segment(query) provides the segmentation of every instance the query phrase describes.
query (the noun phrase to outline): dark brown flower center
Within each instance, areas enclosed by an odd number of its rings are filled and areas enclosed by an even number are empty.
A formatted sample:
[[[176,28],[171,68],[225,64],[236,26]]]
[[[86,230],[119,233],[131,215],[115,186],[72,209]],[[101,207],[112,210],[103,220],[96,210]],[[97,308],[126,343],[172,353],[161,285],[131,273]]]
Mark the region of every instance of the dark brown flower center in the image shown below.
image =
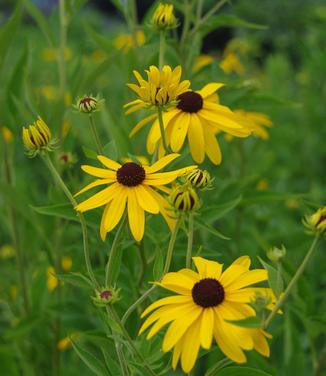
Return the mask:
[[[93,98],[89,97],[85,97],[80,100],[80,104],[90,104],[91,102],[95,102],[97,101]]]
[[[209,307],[213,307],[218,305],[223,302],[225,295],[224,289],[220,282],[214,279],[210,278],[206,278],[201,280],[195,284],[192,290],[192,297],[195,303],[200,306],[205,308]]]
[[[100,293],[100,297],[103,299],[107,299],[111,297],[112,296],[112,292],[108,290],[105,290]]]
[[[131,187],[132,186],[136,186],[142,183],[145,178],[145,171],[143,167],[133,162],[126,162],[122,167],[118,169],[117,174],[117,180],[120,184]]]
[[[198,112],[203,106],[203,99],[201,95],[195,92],[191,91],[180,94],[177,98],[179,101],[177,108],[178,108],[185,112],[192,113]]]
[[[322,215],[319,220],[317,224],[318,225],[325,221],[326,219],[326,215]]]

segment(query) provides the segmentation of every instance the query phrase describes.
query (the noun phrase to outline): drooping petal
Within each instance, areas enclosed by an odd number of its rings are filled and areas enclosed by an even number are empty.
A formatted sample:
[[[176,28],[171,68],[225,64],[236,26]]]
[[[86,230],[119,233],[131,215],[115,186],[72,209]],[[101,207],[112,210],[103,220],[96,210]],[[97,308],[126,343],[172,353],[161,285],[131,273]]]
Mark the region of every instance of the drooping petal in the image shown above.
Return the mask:
[[[87,165],[83,165],[82,164],[81,169],[90,175],[101,178],[108,179],[115,179],[116,181],[116,173],[113,171],[106,169],[99,168]]]
[[[200,328],[200,342],[202,347],[208,350],[211,346],[213,336],[214,326],[214,316],[215,318],[214,309],[211,307],[207,307],[209,308],[205,308],[202,312],[202,315],[200,319],[201,323]]]
[[[179,295],[175,295],[177,296],[171,296],[160,299],[157,301],[153,303],[148,307],[147,307],[141,315],[141,319],[142,318],[157,308],[166,305],[174,304],[191,303],[193,299],[189,296]]]
[[[189,113],[183,113],[179,115],[177,123],[176,121],[175,123],[171,133],[171,147],[172,151],[177,152],[182,148],[185,138],[187,134],[190,121],[190,117],[191,117]]]
[[[194,112],[190,118],[190,122],[188,130],[188,138],[190,150],[192,157],[195,162],[200,164],[204,161],[205,155],[205,142],[202,123],[197,115]]]
[[[129,137],[133,137],[138,131],[151,121],[155,119],[157,116],[157,114],[152,114],[143,119],[135,125],[131,132],[129,133]]]
[[[140,185],[134,188],[134,189],[136,193],[138,203],[142,208],[144,210],[151,213],[155,214],[159,213],[159,205],[150,192],[149,187],[148,187],[144,185]]]
[[[207,154],[209,158],[213,163],[217,165],[221,163],[222,159],[222,156],[220,148],[215,135],[214,134],[208,127],[205,127],[204,129],[205,149]]]
[[[136,241],[140,241],[143,237],[144,232],[145,218],[144,210],[139,204],[137,200],[137,198],[135,190],[131,188],[132,189],[128,189],[128,214],[129,226],[132,234]]]
[[[111,183],[117,180],[115,178],[111,178],[109,179],[102,179],[96,180],[93,182],[87,185],[82,189],[75,194],[74,197],[76,197],[81,194],[87,191],[92,188],[97,186]]]
[[[127,199],[127,189],[125,188],[120,191],[118,195],[115,195],[115,196],[111,202],[110,205],[109,211],[106,217],[103,225],[106,232],[108,232],[112,230],[119,222],[125,210],[126,203]]]
[[[227,287],[229,291],[234,290],[236,290],[259,282],[266,281],[268,278],[268,274],[266,270],[264,269],[253,269],[255,270],[248,271],[243,274],[238,278],[231,283]]]
[[[186,373],[190,372],[196,362],[200,346],[200,339],[198,335],[200,328],[200,320],[197,319],[191,327],[187,331],[184,338],[183,346],[181,356],[181,363],[183,371]]]

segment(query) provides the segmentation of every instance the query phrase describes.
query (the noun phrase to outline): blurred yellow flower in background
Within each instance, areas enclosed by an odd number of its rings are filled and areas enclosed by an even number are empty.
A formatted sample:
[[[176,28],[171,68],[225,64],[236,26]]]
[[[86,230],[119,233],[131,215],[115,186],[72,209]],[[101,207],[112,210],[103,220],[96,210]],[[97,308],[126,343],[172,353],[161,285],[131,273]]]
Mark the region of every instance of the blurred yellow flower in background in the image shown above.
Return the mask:
[[[268,131],[265,129],[273,126],[272,122],[270,118],[266,115],[262,113],[247,111],[240,109],[238,109],[233,111],[237,116],[239,121],[251,130],[253,134],[262,139],[266,141],[269,137]]]
[[[126,53],[132,48],[135,48],[143,45],[144,44],[146,39],[143,31],[140,30],[135,33],[135,38],[130,34],[125,33],[118,36],[113,40],[113,44],[117,49],[121,50]],[[137,45],[135,45],[135,40],[136,42]]]
[[[214,59],[212,56],[203,54],[201,55],[199,55],[195,60],[192,70],[193,73],[195,73],[199,71],[206,66],[210,65],[214,60]]]
[[[48,62],[52,62],[58,59],[58,55],[59,55],[58,49],[52,48],[44,48],[41,52],[41,56],[43,61]],[[66,61],[70,60],[72,56],[72,52],[71,49],[66,47],[64,52],[64,56]]]
[[[6,245],[1,246],[0,251],[0,259],[5,260],[11,258],[15,256],[15,250],[13,246],[9,244],[4,244]]]
[[[261,179],[257,182],[256,186],[256,190],[259,191],[263,191],[268,189],[268,181],[265,179]]]
[[[59,342],[58,340],[57,346],[57,349],[61,351],[62,351],[66,350],[72,346],[71,342],[70,337],[66,337],[62,338]]]
[[[5,126],[3,126],[2,125],[1,130],[2,137],[5,143],[8,144],[12,142],[13,142],[14,138],[13,134],[9,128]]]
[[[67,272],[71,270],[73,262],[71,257],[69,256],[64,256],[61,261],[61,266],[64,271]]]
[[[55,270],[51,265],[47,270],[47,287],[50,292],[51,292],[57,288],[59,282],[56,276],[56,274]]]
[[[234,72],[240,76],[244,75],[245,73],[245,68],[241,62],[240,61],[238,57],[234,52],[230,51],[229,51],[224,54],[224,55],[219,65],[222,70],[226,73],[229,74],[233,72]]]

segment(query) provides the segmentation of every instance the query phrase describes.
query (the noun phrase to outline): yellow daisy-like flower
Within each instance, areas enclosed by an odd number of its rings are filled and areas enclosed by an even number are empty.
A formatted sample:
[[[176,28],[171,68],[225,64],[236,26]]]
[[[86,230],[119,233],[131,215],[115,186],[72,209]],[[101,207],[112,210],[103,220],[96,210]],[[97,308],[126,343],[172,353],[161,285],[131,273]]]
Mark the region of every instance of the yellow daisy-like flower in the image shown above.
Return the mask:
[[[158,285],[179,294],[161,299],[153,303],[142,313],[142,318],[151,313],[140,329],[139,335],[152,325],[146,339],[152,338],[164,325],[170,324],[164,336],[162,347],[163,352],[167,352],[173,349],[172,367],[175,369],[180,358],[183,371],[187,373],[194,367],[200,347],[207,349],[211,348],[213,337],[223,353],[233,361],[239,363],[247,362],[244,350],[256,350],[264,356],[269,356],[269,348],[266,338],[271,336],[261,329],[239,327],[230,322],[244,319],[256,315],[254,308],[249,304],[255,297],[257,290],[261,293],[268,289],[253,288],[248,286],[267,280],[267,272],[263,269],[249,270],[251,259],[247,256],[242,256],[223,272],[223,265],[217,262],[198,257],[192,257],[198,272],[186,269],[166,274]]]
[[[199,71],[206,66],[211,64],[214,60],[214,59],[212,56],[203,54],[201,55],[199,55],[195,60],[194,64],[192,68],[192,72],[195,73]]]
[[[150,166],[145,166],[132,162],[127,162],[122,165],[100,154],[97,158],[106,168],[99,168],[86,165],[82,166],[83,171],[93,176],[100,178],[86,186],[76,194],[76,196],[94,187],[101,185],[107,185],[104,189],[76,206],[77,211],[84,212],[105,205],[100,227],[100,237],[105,241],[106,233],[114,229],[122,217],[127,205],[127,209],[130,229],[135,240],[139,241],[143,238],[145,221],[145,211],[154,214],[161,213],[171,230],[174,225],[174,220],[170,205],[166,199],[158,193],[156,189],[169,193],[169,189],[165,185],[175,181],[177,177],[196,167],[192,166],[168,172],[157,172],[177,158],[180,154],[170,154],[159,160]]]
[[[231,72],[235,72],[236,73],[240,76],[245,74],[245,68],[241,62],[240,61],[238,57],[234,52],[230,51],[229,51],[224,54],[223,60],[222,60],[219,65],[220,67],[225,73],[230,74]]]
[[[239,121],[243,124],[249,129],[251,129],[253,134],[262,139],[266,140],[270,137],[265,127],[272,128],[272,122],[270,118],[266,115],[262,113],[246,111],[239,109],[233,111],[237,116]]]
[[[144,44],[146,40],[145,35],[143,31],[140,30],[136,32],[134,37],[130,34],[128,34],[124,33],[117,36],[113,41],[114,46],[118,49],[124,51],[122,52],[126,53],[132,48],[138,47]],[[135,41],[136,43],[138,45],[135,45]]]
[[[164,106],[176,100],[178,96],[188,90],[190,85],[190,81],[186,80],[180,82],[182,72],[181,65],[172,70],[170,66],[165,65],[161,70],[153,65],[146,71],[147,75],[147,81],[136,71],[133,72],[139,84],[140,85],[132,84],[127,84],[127,86],[135,92],[140,98],[128,103],[124,106],[125,108],[130,107],[126,112],[126,115],[143,108],[148,108],[154,106]],[[153,119],[157,115],[152,115],[151,119]]]
[[[187,136],[192,157],[196,163],[203,163],[206,154],[211,161],[215,164],[220,164],[222,160],[222,154],[216,136],[217,132],[222,131],[237,137],[246,137],[250,135],[251,131],[240,122],[234,113],[227,107],[219,104],[216,91],[225,85],[221,83],[209,83],[200,90],[196,91],[187,91],[178,95],[177,98],[178,102],[177,106],[163,113],[163,121],[167,143],[171,148],[173,152],[179,152],[183,145]],[[162,142],[160,128],[158,119],[156,119],[151,128],[147,140],[147,149],[150,154],[153,154],[156,148],[156,144],[159,143],[159,156],[164,155],[165,151]],[[156,115],[151,115],[144,119],[134,127],[130,135],[133,135],[147,123],[153,119]]]

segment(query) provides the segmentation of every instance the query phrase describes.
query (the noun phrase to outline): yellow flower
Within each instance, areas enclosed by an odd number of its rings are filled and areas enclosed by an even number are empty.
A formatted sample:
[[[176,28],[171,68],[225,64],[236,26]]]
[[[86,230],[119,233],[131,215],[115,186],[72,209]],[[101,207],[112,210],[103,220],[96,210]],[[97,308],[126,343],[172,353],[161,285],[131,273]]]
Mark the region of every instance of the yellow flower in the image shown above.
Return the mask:
[[[146,39],[143,31],[137,31],[135,34],[135,38],[130,34],[121,34],[113,40],[113,43],[116,48],[126,53],[132,48],[138,47],[144,44]],[[137,44],[136,46],[135,44],[135,40]]]
[[[250,112],[238,109],[233,111],[237,116],[239,121],[252,131],[253,134],[260,138],[266,141],[269,137],[269,135],[265,127],[272,127],[272,123],[269,117],[266,115],[262,113],[254,112]]]
[[[128,114],[143,108],[148,108],[154,106],[164,106],[176,100],[178,96],[188,90],[191,83],[187,80],[180,82],[182,70],[181,66],[177,66],[173,71],[170,66],[166,65],[160,70],[160,69],[153,65],[146,71],[147,75],[147,80],[144,80],[140,74],[136,71],[133,72],[139,84],[139,86],[135,84],[127,84],[127,86],[135,92],[140,98],[128,103],[123,107],[131,107],[125,112]],[[154,119],[153,114],[151,119]]]
[[[219,65],[222,70],[226,73],[228,74],[232,72],[234,72],[238,74],[239,75],[244,75],[245,71],[245,68],[240,61],[238,57],[234,52],[230,51],[229,51],[225,53],[223,58]]]
[[[47,287],[50,292],[51,292],[57,287],[59,282],[56,276],[55,270],[51,265],[47,270]]]
[[[58,59],[58,50],[53,48],[44,48],[41,54],[43,61],[50,62],[54,61]],[[70,60],[72,56],[72,53],[71,49],[67,48],[65,48],[64,55],[65,60]]]
[[[99,49],[97,49],[93,51],[90,56],[92,61],[96,63],[101,63],[106,59],[107,55],[104,50]]]
[[[101,185],[106,185],[105,189],[99,192],[85,201],[76,206],[77,211],[84,212],[105,205],[100,227],[100,237],[105,241],[106,233],[114,229],[122,217],[126,207],[127,209],[130,229],[135,240],[139,241],[143,238],[145,221],[145,211],[154,214],[161,213],[171,229],[174,225],[174,220],[169,212],[171,207],[167,200],[160,195],[153,187],[165,192],[169,192],[165,185],[175,181],[177,177],[195,167],[182,168],[174,171],[157,173],[163,168],[177,158],[179,154],[171,154],[159,160],[151,166],[145,166],[132,162],[128,162],[122,165],[102,155],[98,155],[98,159],[106,168],[106,169],[83,165],[82,168],[85,172],[93,176],[100,178],[88,185],[76,194],[76,196],[94,187]]]
[[[160,3],[157,7],[153,15],[151,20],[152,24],[156,26],[157,28],[162,29],[173,28],[177,26],[177,20],[173,12],[174,8],[172,4],[166,4]]]
[[[203,54],[197,57],[193,66],[192,70],[195,74],[197,72],[206,66],[210,64],[214,61],[214,58],[212,56]]]
[[[24,126],[22,132],[23,140],[25,147],[30,155],[33,156],[39,152],[43,150],[52,150],[55,141],[52,138],[50,130],[45,122],[39,116],[38,119],[31,125],[26,128]]]
[[[69,256],[64,256],[61,261],[61,265],[63,270],[67,272],[71,270],[73,262],[72,263],[72,258]]]
[[[216,136],[217,132],[222,131],[238,137],[246,137],[250,135],[251,131],[238,121],[237,117],[229,108],[218,103],[217,90],[224,86],[222,83],[209,83],[198,91],[187,91],[177,96],[178,103],[177,106],[163,113],[163,121],[167,143],[171,148],[173,152],[179,152],[183,145],[187,136],[192,157],[196,163],[203,163],[206,154],[211,161],[215,164],[220,164],[222,160],[222,154]],[[150,154],[153,154],[156,148],[156,144],[159,143],[159,156],[164,155],[164,149],[162,144],[160,128],[157,118],[153,124],[148,135],[147,142],[147,149]],[[152,120],[155,115],[151,115],[144,119],[134,127],[130,135],[134,134],[147,123]]]
[[[308,228],[314,232],[324,233],[326,230],[326,206],[319,208],[314,214],[305,217],[304,223]]]
[[[134,156],[135,159],[143,166],[148,166],[151,164],[146,156]],[[127,157],[126,158],[122,158],[121,161],[123,163],[131,162],[135,161],[131,158]]]
[[[13,140],[14,139],[13,134],[9,128],[4,126],[2,128],[1,126],[1,131],[4,142],[7,144],[11,143]]]
[[[71,348],[71,342],[70,337],[66,337],[62,338],[59,342],[58,340],[57,346],[57,349],[61,351],[67,350],[70,346]]]
[[[167,352],[173,349],[172,367],[175,369],[180,358],[183,371],[187,374],[194,367],[200,347],[210,349],[214,337],[222,352],[233,361],[239,363],[246,363],[246,357],[243,351],[255,349],[264,356],[269,356],[269,347],[265,337],[270,336],[261,329],[246,328],[235,325],[229,321],[238,321],[249,317],[256,316],[256,312],[250,303],[256,294],[256,289],[248,286],[267,280],[268,276],[266,270],[260,269],[249,270],[251,259],[247,256],[241,256],[228,268],[222,273],[223,264],[198,257],[192,257],[198,272],[188,269],[183,269],[179,271],[166,274],[158,285],[179,294],[161,299],[153,303],[142,313],[141,318],[151,313],[140,328],[139,335],[152,325],[146,339],[152,338],[164,325],[170,324],[164,336],[162,347],[163,352]]]
[[[8,244],[6,244],[0,247],[0,259],[6,260],[7,259],[11,258],[15,256],[15,250],[12,245]]]
[[[39,89],[41,96],[45,97],[48,101],[54,101],[58,100],[58,92],[56,88],[56,87],[49,85],[45,86],[43,86]]]
[[[256,186],[256,190],[259,191],[263,191],[268,189],[268,181],[265,179],[261,179],[257,182]]]

